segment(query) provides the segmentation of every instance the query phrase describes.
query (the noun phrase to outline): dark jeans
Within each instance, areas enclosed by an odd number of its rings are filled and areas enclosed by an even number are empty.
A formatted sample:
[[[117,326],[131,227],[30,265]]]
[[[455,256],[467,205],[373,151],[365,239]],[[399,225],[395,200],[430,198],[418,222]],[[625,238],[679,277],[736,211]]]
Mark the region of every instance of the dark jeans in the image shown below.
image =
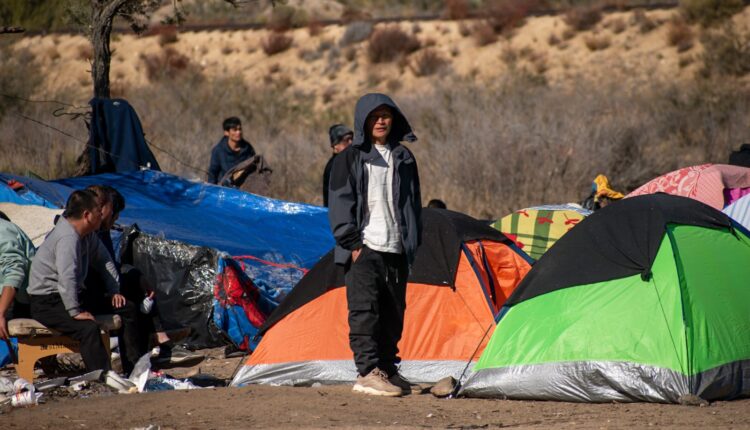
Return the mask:
[[[389,376],[395,374],[400,360],[398,353],[398,343],[401,338],[406,304],[405,296],[408,273],[408,265],[405,255],[380,252],[363,247],[357,261],[350,265],[345,276],[348,309],[349,335],[350,347],[353,351],[355,364],[360,375],[364,376],[376,367],[386,372]]]
[[[110,370],[110,359],[101,338],[98,324],[90,320],[77,320],[70,316],[65,307],[59,294],[30,296],[31,317],[48,327],[56,330],[72,338],[80,343],[80,351],[85,364],[87,371],[106,370]]]

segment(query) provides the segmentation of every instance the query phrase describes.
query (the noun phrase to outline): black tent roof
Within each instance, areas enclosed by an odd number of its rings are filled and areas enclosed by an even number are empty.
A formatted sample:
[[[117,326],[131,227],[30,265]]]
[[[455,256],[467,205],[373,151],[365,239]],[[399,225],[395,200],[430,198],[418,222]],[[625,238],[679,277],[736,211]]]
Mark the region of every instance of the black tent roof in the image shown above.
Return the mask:
[[[422,235],[422,243],[419,248],[409,278],[409,282],[432,285],[454,287],[455,278],[460,256],[462,243],[477,240],[486,240],[504,243],[513,247],[512,242],[497,230],[484,223],[464,214],[444,209],[423,208],[422,213],[423,228]],[[285,316],[330,290],[344,285],[344,267],[334,264],[333,251],[330,251],[303,277],[286,298],[269,317],[261,328],[259,333],[262,334]]]
[[[660,193],[629,198],[611,204],[587,217],[553,246],[539,259],[506,302],[505,306],[512,306],[523,301],[563,288],[605,281],[640,274],[645,278],[650,277],[650,271],[668,224],[677,224],[732,229],[731,219],[721,212],[696,200]]]

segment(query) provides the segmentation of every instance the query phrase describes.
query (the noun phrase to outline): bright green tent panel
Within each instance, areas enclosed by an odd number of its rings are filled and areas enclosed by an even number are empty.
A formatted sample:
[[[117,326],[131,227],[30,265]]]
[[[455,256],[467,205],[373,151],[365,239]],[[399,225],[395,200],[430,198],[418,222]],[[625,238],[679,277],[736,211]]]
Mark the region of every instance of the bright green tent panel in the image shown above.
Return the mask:
[[[598,283],[567,288],[551,292],[515,305],[504,315],[474,370],[557,362],[600,361],[617,361],[638,363],[676,370],[687,374],[687,349],[677,271],[670,242],[665,236],[652,267],[653,276],[646,282],[639,275]]]
[[[684,314],[690,359],[689,376],[724,364],[750,358],[750,241],[739,232],[736,236],[723,231],[683,225],[668,227],[668,235],[673,244],[677,243],[675,256],[682,278]]]

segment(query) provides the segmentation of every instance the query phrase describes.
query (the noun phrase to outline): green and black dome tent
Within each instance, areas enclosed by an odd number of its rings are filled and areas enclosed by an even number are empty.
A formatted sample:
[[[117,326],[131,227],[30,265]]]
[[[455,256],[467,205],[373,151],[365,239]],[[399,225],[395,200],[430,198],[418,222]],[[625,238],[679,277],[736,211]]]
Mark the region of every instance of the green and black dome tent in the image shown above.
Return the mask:
[[[696,395],[706,400],[728,399],[750,395],[750,239],[747,232],[717,210],[691,199],[661,193],[623,200],[594,213],[563,237],[540,259],[505,303],[497,328],[461,392],[465,396],[593,402],[620,401],[646,401],[676,403]]]

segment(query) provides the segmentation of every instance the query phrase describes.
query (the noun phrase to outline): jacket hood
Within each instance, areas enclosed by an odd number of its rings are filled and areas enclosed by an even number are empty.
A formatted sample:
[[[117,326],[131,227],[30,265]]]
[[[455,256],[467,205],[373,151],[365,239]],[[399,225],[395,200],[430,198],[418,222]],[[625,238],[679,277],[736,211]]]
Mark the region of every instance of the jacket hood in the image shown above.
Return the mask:
[[[367,118],[370,113],[379,107],[384,105],[390,107],[393,111],[394,116],[392,128],[388,138],[389,143],[394,144],[402,141],[411,142],[415,142],[417,138],[406,118],[392,99],[388,95],[377,93],[371,93],[363,96],[358,100],[355,109],[354,123],[355,127],[354,136],[352,145],[355,147],[370,146],[370,142],[365,132],[365,123]]]

